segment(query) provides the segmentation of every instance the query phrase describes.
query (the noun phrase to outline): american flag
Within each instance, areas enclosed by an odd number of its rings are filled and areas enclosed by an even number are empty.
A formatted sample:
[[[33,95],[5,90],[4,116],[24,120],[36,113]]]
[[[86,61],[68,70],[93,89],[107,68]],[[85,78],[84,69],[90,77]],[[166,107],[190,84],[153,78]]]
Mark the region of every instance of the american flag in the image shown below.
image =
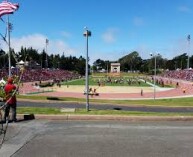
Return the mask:
[[[7,14],[12,14],[19,8],[19,4],[15,4],[7,1],[4,1],[0,3],[0,17]]]

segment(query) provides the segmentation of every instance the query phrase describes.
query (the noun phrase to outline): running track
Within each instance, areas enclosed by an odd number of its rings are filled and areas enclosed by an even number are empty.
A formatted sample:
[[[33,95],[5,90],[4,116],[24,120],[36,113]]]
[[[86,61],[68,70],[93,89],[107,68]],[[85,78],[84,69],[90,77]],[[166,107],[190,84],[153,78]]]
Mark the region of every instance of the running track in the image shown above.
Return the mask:
[[[156,91],[155,94],[155,98],[166,98],[185,97],[189,97],[193,96],[193,86],[191,82],[183,81],[182,81],[178,84],[180,84],[178,88],[174,88],[166,91]],[[99,95],[97,96],[90,96],[90,99],[154,99],[154,92],[150,93],[143,93],[143,95],[140,94],[142,93],[99,93]],[[85,98],[85,96],[83,93],[73,92],[54,92],[56,91],[52,92],[38,93],[38,95],[41,95],[51,97],[70,97],[81,98]],[[37,92],[38,90],[33,88],[30,83],[27,84],[23,84],[25,85],[21,88],[20,89],[20,93],[22,94],[25,88],[31,91],[32,92]],[[174,81],[173,83],[175,83]]]

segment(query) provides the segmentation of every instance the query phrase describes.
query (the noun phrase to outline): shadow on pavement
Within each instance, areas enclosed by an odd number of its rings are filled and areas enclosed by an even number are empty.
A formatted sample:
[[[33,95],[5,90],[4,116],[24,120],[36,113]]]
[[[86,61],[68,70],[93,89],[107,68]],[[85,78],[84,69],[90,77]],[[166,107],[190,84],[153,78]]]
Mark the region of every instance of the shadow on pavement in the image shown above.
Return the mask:
[[[34,120],[35,118],[34,114],[25,114],[27,115],[23,115],[23,119],[18,119],[17,122],[21,122],[30,120]]]

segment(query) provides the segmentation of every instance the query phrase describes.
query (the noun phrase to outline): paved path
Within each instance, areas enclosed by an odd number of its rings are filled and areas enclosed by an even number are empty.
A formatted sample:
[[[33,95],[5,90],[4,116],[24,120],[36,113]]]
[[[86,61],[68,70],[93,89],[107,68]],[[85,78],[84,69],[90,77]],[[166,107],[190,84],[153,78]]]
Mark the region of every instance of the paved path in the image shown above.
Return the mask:
[[[31,121],[24,121],[15,124],[11,124],[6,137],[6,140],[0,152],[0,157],[44,157],[42,156],[51,157],[99,157],[137,157],[141,156],[146,157],[154,156],[159,157],[192,157],[193,151],[192,147],[193,143],[193,121],[174,122],[176,121],[168,122],[133,122],[111,121],[65,121],[33,120]]]

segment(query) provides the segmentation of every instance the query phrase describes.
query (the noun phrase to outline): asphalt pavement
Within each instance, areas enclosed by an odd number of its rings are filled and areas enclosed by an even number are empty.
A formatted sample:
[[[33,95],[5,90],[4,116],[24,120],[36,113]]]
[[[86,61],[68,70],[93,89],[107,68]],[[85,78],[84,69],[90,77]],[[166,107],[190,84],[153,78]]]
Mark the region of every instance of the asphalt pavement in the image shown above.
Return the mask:
[[[101,116],[93,115],[72,115],[18,115],[19,121],[16,123],[9,123],[4,142],[0,151],[0,157],[44,157],[64,157],[91,157],[115,157],[119,156],[124,157],[136,157],[141,156],[145,157],[153,156],[166,157],[164,156],[177,157],[185,156],[187,157],[192,156],[193,152],[192,148],[193,142],[193,117],[184,116],[168,117],[153,116],[149,117],[127,116],[110,116],[105,115]],[[193,112],[193,108],[189,107],[161,107],[130,106],[106,104],[90,104],[91,108],[104,110],[109,109],[131,111],[160,112],[181,112],[188,113]],[[78,103],[54,102],[55,101],[40,102],[18,101],[18,107],[44,107],[67,108],[85,108],[85,104]],[[2,138],[2,134],[0,134],[0,138]]]
[[[138,106],[130,104],[129,106],[123,105],[118,105],[120,104],[115,105],[109,104],[96,104],[90,103],[90,107],[91,109],[106,110],[117,110],[132,111],[136,111],[153,112],[174,112],[189,113],[193,113],[193,107],[168,107],[150,106]],[[86,108],[86,104],[82,103],[66,102],[62,102],[50,101],[42,102],[24,101],[18,101],[18,107],[46,107],[63,108]]]
[[[145,122],[111,121],[70,121],[38,120],[31,120],[27,121],[21,121],[17,123],[10,123],[8,129],[5,142],[0,150],[0,156],[3,157],[72,157],[127,157],[148,157],[152,156],[161,157],[192,157],[193,151],[192,147],[193,143],[193,121],[158,121]]]

